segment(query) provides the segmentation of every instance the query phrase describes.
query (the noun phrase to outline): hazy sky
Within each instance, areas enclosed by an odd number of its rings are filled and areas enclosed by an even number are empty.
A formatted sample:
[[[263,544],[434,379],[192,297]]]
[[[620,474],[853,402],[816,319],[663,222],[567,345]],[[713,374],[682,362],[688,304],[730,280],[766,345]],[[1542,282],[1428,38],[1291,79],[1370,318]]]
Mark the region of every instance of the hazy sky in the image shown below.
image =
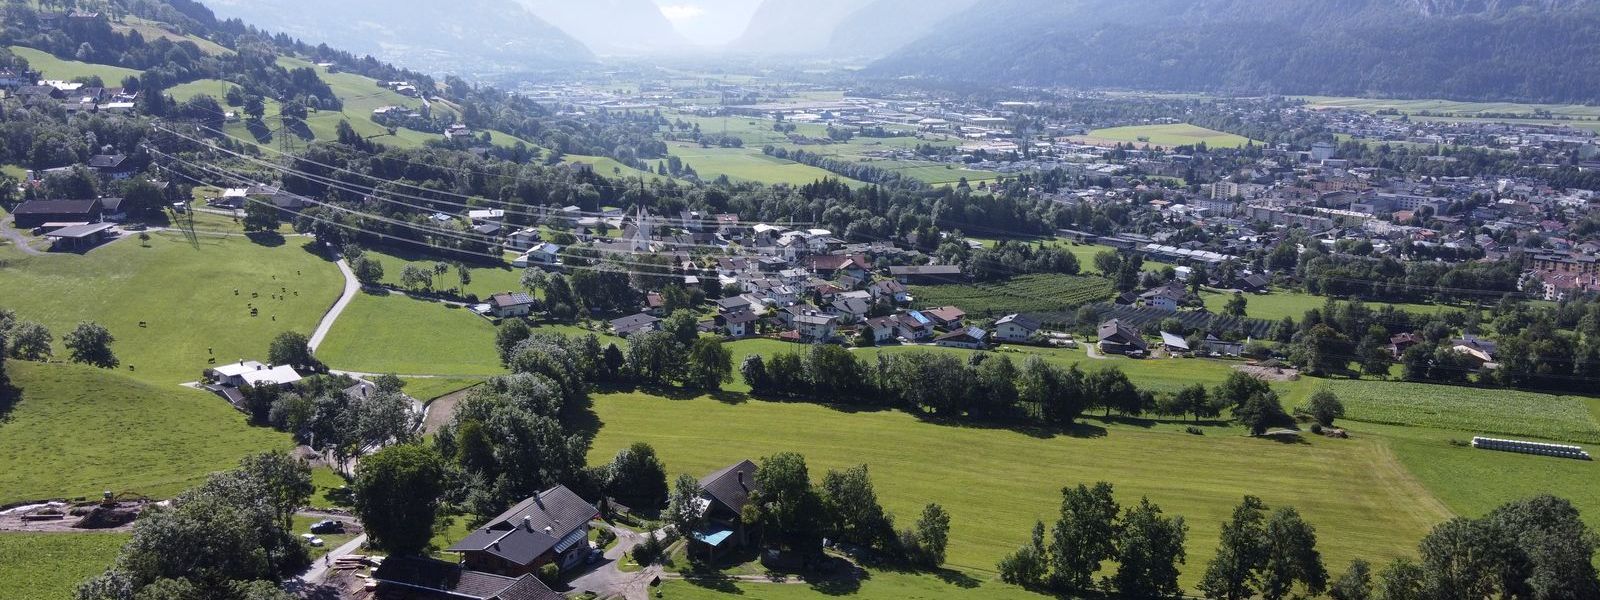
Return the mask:
[[[705,45],[715,45],[728,43],[739,37],[744,31],[761,0],[655,0],[668,20],[672,22],[676,29],[693,43]]]

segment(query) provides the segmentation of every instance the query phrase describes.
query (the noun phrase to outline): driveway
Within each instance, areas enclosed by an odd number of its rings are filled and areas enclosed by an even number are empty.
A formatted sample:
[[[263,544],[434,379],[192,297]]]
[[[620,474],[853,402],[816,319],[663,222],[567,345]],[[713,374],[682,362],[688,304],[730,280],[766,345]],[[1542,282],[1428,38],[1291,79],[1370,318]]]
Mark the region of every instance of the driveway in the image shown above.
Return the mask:
[[[308,345],[313,352],[319,347],[338,318],[360,290],[360,285],[349,266],[347,261],[342,258],[337,261],[337,265],[343,275],[345,283],[342,295],[324,316],[310,339]]]
[[[334,562],[339,558],[353,554],[365,544],[368,538],[367,534],[361,534],[328,553],[325,557],[314,562],[307,572],[298,577],[300,581],[312,586],[321,583],[331,569]]]
[[[664,569],[659,565],[650,565],[637,572],[624,572],[619,569],[619,565],[629,551],[643,542],[644,534],[606,524],[602,524],[618,536],[618,543],[604,554],[604,558],[591,570],[571,580],[568,585],[575,591],[591,592],[602,598],[620,597],[629,600],[648,600],[650,596],[650,582],[661,576]],[[664,537],[665,531],[654,532],[659,537]]]
[[[42,256],[46,254],[29,246],[27,237],[13,227],[14,218],[9,216],[0,220],[0,235],[25,254],[33,256]]]

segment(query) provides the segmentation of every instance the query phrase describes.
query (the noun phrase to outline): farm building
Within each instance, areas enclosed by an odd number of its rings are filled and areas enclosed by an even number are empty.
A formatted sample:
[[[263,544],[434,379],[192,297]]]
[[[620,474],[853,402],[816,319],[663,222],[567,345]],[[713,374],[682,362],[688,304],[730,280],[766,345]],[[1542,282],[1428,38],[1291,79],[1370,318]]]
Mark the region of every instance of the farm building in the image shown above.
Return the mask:
[[[205,372],[206,376],[221,385],[233,387],[256,386],[269,384],[282,385],[291,385],[298,382],[303,378],[292,367],[285,365],[267,365],[254,361],[241,360],[236,363],[213,367]]]
[[[960,267],[952,265],[928,265],[924,266],[893,266],[889,268],[890,275],[902,284],[913,285],[927,285],[955,283],[960,283],[964,278]]]
[[[103,207],[98,199],[87,200],[32,200],[18,205],[12,213],[15,218],[15,225],[22,229],[32,229],[52,224],[67,225],[100,222],[103,212]]]
[[[616,334],[625,338],[637,333],[655,331],[659,328],[660,319],[645,313],[641,313],[611,321],[610,325]]]
[[[1098,331],[1099,340],[1098,345],[1101,351],[1108,354],[1131,355],[1148,353],[1148,345],[1137,330],[1116,319],[1112,319],[1100,325]]]
[[[74,252],[88,250],[116,236],[112,231],[114,224],[110,223],[88,223],[86,224],[67,226],[46,234],[52,245],[52,250]]]
[[[1175,355],[1191,353],[1191,349],[1188,343],[1183,337],[1163,331],[1160,334],[1163,344],[1163,348],[1168,352]]]

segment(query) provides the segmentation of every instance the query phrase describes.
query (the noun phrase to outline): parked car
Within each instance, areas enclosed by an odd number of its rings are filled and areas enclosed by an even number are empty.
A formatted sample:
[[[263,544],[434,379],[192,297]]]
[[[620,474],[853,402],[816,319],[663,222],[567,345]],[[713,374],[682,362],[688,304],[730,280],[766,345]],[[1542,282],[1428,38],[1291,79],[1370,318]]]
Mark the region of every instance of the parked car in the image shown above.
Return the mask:
[[[310,527],[310,532],[314,534],[337,534],[345,532],[345,523],[331,519],[317,522]]]

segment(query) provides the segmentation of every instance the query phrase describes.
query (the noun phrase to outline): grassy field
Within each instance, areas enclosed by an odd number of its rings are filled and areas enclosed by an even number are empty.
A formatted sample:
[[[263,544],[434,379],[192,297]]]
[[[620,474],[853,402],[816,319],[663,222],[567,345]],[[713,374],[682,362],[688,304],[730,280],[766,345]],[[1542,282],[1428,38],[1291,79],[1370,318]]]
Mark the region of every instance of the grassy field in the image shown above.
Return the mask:
[[[1540,394],[1510,390],[1443,386],[1413,383],[1330,380],[1321,383],[1337,394],[1345,406],[1350,419],[1376,423],[1408,425],[1576,442],[1600,443],[1600,427],[1583,398]]]
[[[465,378],[451,377],[449,378],[405,378],[404,393],[424,403],[455,392],[475,386],[483,382],[485,378]]]
[[[984,318],[997,318],[1012,313],[1045,312],[1069,309],[1084,304],[1108,300],[1115,294],[1110,280],[1094,276],[1074,276],[1055,274],[1037,274],[1021,276],[998,282],[979,284],[961,284],[930,286],[914,286],[909,290],[919,306],[957,306],[972,316]]]
[[[19,258],[0,264],[0,289],[28,291],[0,297],[0,305],[17,311],[19,318],[43,322],[55,335],[57,356],[66,357],[62,339],[82,319],[104,324],[116,338],[113,348],[123,364],[120,370],[136,378],[166,384],[197,380],[212,358],[222,363],[242,358],[263,360],[272,337],[288,329],[309,334],[342,290],[342,278],[334,265],[304,248],[305,239],[293,237],[266,246],[241,237],[190,236],[175,231],[153,232],[147,248],[136,239],[124,239],[82,255],[66,254]],[[250,315],[250,306],[260,308],[258,316]]]
[[[212,41],[192,35],[184,35],[169,31],[156,22],[133,16],[122,16],[119,23],[112,23],[112,28],[118,32],[137,31],[147,43],[158,38],[164,38],[177,43],[188,41],[194,43],[205,54],[215,56],[232,54],[232,51]]]
[[[1133,126],[1095,130],[1082,137],[1086,142],[1095,144],[1128,143],[1143,145],[1158,146],[1167,148],[1204,143],[1213,148],[1237,148],[1245,146],[1250,140],[1241,136],[1208,129],[1188,124]]]
[[[99,76],[107,86],[119,86],[123,79],[130,76],[138,76],[141,72],[133,69],[61,59],[40,50],[19,46],[11,46],[10,50],[19,57],[27,60],[31,68],[40,71],[44,79],[61,80],[70,80],[80,77]]]
[[[1299,322],[1308,310],[1324,308],[1328,297],[1280,289],[1276,289],[1267,294],[1245,294],[1247,302],[1246,314],[1249,318],[1279,320],[1287,316]],[[1375,310],[1388,306],[1416,314],[1432,314],[1454,309],[1449,305],[1433,304],[1362,302],[1369,308]],[[1206,291],[1200,294],[1208,310],[1221,314],[1233,294],[1229,293]]]
[[[65,534],[19,533],[0,533],[0,600],[68,600],[72,598],[79,582],[102,572],[115,558],[129,538],[128,534],[100,533]]]
[[[398,294],[379,296],[363,293],[353,300],[332,329],[318,353],[318,357],[335,369],[361,372],[421,375],[457,375],[461,376],[494,375],[503,373],[494,344],[494,327],[487,321],[464,309],[450,309],[439,303],[412,299]]]
[[[7,367],[22,395],[0,432],[0,503],[45,498],[95,496],[105,490],[140,493],[164,498],[200,482],[207,474],[232,468],[242,456],[258,451],[288,448],[289,437],[268,429],[247,427],[244,416],[214,395],[169,384],[158,385],[141,382],[114,372],[73,365],[12,362]]]
[[[522,290],[521,282],[522,270],[506,266],[485,266],[469,265],[471,282],[465,288],[466,293],[475,294],[482,300],[487,300],[492,294]],[[384,283],[399,287],[404,268],[408,265],[415,265],[427,269],[430,273],[437,262],[451,262],[420,252],[410,251],[405,246],[365,250],[366,254],[379,260],[384,268]],[[434,289],[461,288],[459,276],[453,266],[446,274],[434,277]]]
[[[826,178],[836,178],[856,187],[865,183],[837,175],[823,169],[764,155],[759,148],[702,148],[695,144],[679,143],[669,143],[669,153],[679,157],[705,180],[711,180],[724,175],[735,181],[747,181],[774,184],[804,185]]]
[[[1191,527],[1184,584],[1192,587],[1214,551],[1219,525],[1244,493],[1259,494],[1270,504],[1293,504],[1325,533],[1320,546],[1331,565],[1342,565],[1356,556],[1378,561],[1408,554],[1427,529],[1450,513],[1411,477],[1378,440],[1309,440],[1303,444],[1281,444],[1243,437],[1234,428],[1207,428],[1204,436],[1187,435],[1177,423],[1142,426],[1092,423],[1069,435],[933,425],[905,413],[841,411],[818,405],[757,402],[727,403],[706,399],[676,401],[631,394],[597,397],[595,409],[604,425],[589,456],[601,462],[632,441],[651,442],[671,472],[701,475],[736,461],[790,450],[804,452],[816,479],[829,469],[868,463],[885,506],[907,523],[926,502],[939,502],[953,514],[948,565],[983,579],[992,579],[995,561],[1024,541],[1033,520],[1054,518],[1062,486],[1105,479],[1115,483],[1124,506],[1146,494],[1171,514],[1185,515]],[[700,425],[664,428],[668,423]]]

